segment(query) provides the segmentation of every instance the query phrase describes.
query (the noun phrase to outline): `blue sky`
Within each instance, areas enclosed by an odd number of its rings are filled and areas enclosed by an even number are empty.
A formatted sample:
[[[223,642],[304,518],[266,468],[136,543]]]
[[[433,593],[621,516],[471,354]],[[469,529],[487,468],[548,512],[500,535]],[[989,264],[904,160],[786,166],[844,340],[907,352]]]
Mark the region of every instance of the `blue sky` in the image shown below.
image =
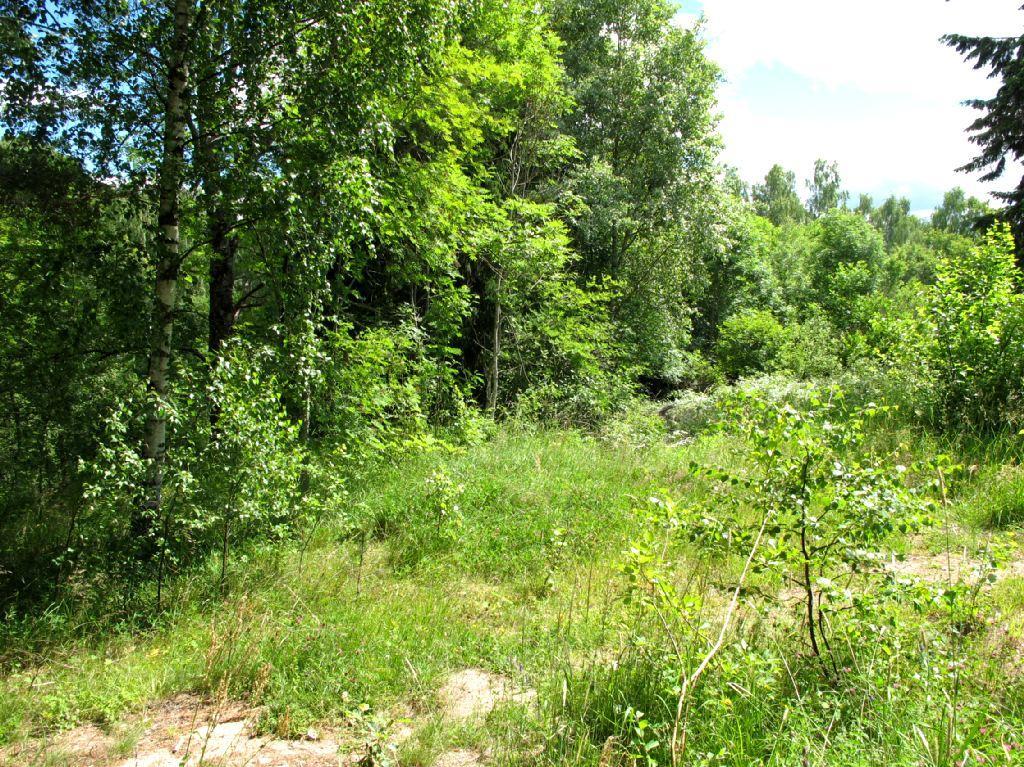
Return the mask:
[[[991,96],[996,86],[937,40],[942,33],[1017,35],[1024,27],[1018,0],[780,0],[682,0],[678,23],[688,26],[705,16],[709,55],[723,68],[726,80],[720,90],[721,130],[725,144],[724,161],[737,167],[746,181],[758,181],[776,161],[796,173],[801,182],[809,176],[817,156],[836,161],[855,202],[858,193],[870,193],[879,201],[892,194],[910,197],[914,211],[926,216],[950,187],[961,186],[978,197],[1016,184],[1020,176],[1016,170],[999,182],[983,186],[975,177],[954,171],[975,153],[964,132],[975,114],[961,104],[965,99]]]

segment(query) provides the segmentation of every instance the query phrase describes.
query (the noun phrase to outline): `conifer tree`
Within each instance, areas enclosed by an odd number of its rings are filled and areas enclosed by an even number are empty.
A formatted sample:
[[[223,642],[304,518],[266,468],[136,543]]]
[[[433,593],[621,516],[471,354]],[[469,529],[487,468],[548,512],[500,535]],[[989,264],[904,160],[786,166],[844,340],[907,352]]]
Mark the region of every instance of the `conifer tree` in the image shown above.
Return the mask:
[[[992,99],[976,99],[968,101],[968,105],[982,113],[969,127],[972,142],[981,148],[980,153],[971,161],[958,169],[962,172],[982,172],[981,181],[994,181],[1004,176],[1010,162],[1019,162],[1024,156],[1024,125],[1019,117],[1024,109],[1024,35],[1004,37],[973,37],[951,33],[943,38],[944,43],[954,48],[979,70],[989,69],[989,78],[998,80],[1002,83]],[[1016,245],[1018,263],[1024,262],[1024,177],[1013,190],[997,193],[996,197],[1007,204],[1003,214],[1013,228]]]

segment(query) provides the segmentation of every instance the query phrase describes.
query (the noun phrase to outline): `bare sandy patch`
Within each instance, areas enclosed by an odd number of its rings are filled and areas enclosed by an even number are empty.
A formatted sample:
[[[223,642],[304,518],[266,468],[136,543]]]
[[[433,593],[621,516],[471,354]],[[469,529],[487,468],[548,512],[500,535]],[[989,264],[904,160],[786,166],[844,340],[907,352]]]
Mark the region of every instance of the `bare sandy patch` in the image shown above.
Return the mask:
[[[474,750],[460,749],[446,752],[441,754],[434,762],[434,767],[478,767],[484,763],[485,759],[484,755]]]
[[[77,767],[271,767],[332,767],[353,762],[351,755],[339,755],[339,742],[333,734],[321,735],[312,730],[301,740],[286,740],[255,732],[260,710],[233,702],[210,703],[194,696],[180,695],[152,706],[131,725],[138,729],[137,738],[126,741],[124,735],[106,733],[94,725],[84,725],[48,738],[25,741],[0,753],[0,765],[53,763]]]
[[[536,691],[531,689],[517,689],[507,677],[491,673],[478,669],[468,669],[452,674],[439,691],[438,696],[442,712],[445,718],[451,721],[462,722],[485,718],[500,702],[510,701],[528,705],[536,699]]]

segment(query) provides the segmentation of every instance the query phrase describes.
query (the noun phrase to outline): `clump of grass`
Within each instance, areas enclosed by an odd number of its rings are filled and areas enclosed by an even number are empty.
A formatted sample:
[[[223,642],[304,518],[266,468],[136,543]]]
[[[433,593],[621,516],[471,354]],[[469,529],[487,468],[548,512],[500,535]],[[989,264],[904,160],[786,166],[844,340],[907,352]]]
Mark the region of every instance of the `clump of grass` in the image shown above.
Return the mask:
[[[851,664],[837,679],[826,679],[800,653],[791,636],[770,631],[748,643],[735,643],[704,679],[692,705],[685,765],[815,764],[824,765],[962,765],[966,754],[980,763],[1006,763],[1006,748],[1014,758],[1024,746],[1020,737],[1022,685],[1007,683],[1000,659],[986,657],[981,637],[962,647],[954,663],[948,638],[909,619],[894,640],[858,646]],[[615,662],[565,669],[562,679],[544,688],[545,732],[554,733],[542,761],[549,765],[671,764],[669,748],[678,673],[673,656],[638,647]],[[931,649],[922,655],[918,641],[926,635]]]
[[[971,492],[967,493],[960,502],[965,511],[964,516],[976,525],[991,529],[1003,529],[1024,526],[1024,467],[1018,464],[1004,464],[984,468],[973,484]]]
[[[127,759],[135,750],[146,729],[144,721],[137,721],[121,726],[115,727],[113,732],[114,738],[108,750],[111,756]]]

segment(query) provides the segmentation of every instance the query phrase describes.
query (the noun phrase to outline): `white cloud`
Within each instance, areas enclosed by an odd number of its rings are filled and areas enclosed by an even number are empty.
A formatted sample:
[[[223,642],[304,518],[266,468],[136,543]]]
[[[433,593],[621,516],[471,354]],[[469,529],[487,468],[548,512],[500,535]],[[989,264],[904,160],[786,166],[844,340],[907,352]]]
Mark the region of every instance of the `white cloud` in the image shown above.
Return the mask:
[[[826,85],[852,85],[871,93],[904,93],[911,89],[920,97],[946,98],[950,92],[970,93],[979,76],[964,65],[956,52],[938,42],[938,37],[949,32],[1002,35],[1018,30],[1023,19],[1016,2],[1006,0],[862,0],[853,3],[839,0],[777,0],[768,3],[755,0],[704,0],[713,54],[726,66],[728,75],[735,77],[756,64],[779,64]]]
[[[806,176],[816,157],[838,160],[847,185],[853,190],[914,195],[923,189],[942,190],[959,185],[978,195],[1016,184],[1012,177],[987,187],[954,169],[972,157],[976,148],[968,142],[965,129],[976,115],[960,102],[994,93],[995,83],[970,67],[955,51],[938,41],[947,32],[992,35],[1020,34],[1024,17],[1013,0],[863,0],[854,3],[837,0],[703,0],[710,56],[722,66],[727,80],[720,93],[726,161],[738,166],[745,177],[757,179],[776,161]],[[767,67],[805,85],[805,92],[795,99],[791,88],[780,90],[780,98],[752,98],[742,78]],[[813,109],[815,88],[826,102],[847,93],[856,96],[856,112]]]

